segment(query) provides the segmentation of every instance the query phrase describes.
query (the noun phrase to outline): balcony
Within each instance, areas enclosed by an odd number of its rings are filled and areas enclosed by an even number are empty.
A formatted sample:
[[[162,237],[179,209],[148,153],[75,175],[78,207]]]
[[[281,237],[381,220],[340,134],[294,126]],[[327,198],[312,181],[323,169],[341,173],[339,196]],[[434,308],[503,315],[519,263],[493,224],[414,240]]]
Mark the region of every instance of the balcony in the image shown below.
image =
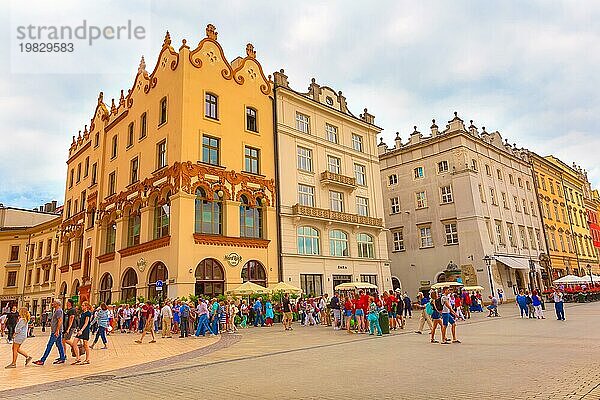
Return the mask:
[[[321,178],[320,180],[322,184],[326,184],[335,185],[354,190],[356,187],[356,178],[346,176],[328,171],[321,172]]]
[[[294,215],[303,216],[331,220],[353,224],[370,226],[373,227],[383,227],[383,223],[381,218],[370,217],[334,211],[306,206],[302,206],[297,204],[292,207],[292,211]]]

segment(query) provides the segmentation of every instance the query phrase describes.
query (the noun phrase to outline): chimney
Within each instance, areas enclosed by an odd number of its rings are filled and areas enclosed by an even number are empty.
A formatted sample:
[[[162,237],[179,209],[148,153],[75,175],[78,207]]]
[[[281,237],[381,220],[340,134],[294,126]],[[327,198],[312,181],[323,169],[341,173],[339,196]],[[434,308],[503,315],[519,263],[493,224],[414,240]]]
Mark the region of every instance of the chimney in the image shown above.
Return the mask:
[[[54,199],[51,203],[51,212],[55,212],[57,208],[57,201],[55,200]]]
[[[433,137],[439,136],[439,129],[435,122],[435,119],[432,119],[432,126],[430,127],[431,131],[432,138]]]
[[[289,88],[288,76],[284,74],[284,69],[280,69],[279,73],[278,71],[273,73],[274,81],[276,87],[284,87]]]
[[[360,119],[369,124],[374,124],[374,122],[375,116],[369,113],[368,112],[366,107],[364,110],[364,113],[360,115]]]
[[[378,155],[382,155],[386,153],[388,149],[387,145],[383,142],[383,138],[381,136],[380,141],[380,142],[377,147],[378,149]]]
[[[402,146],[402,140],[400,136],[399,132],[396,132],[395,143],[395,149],[400,149]]]

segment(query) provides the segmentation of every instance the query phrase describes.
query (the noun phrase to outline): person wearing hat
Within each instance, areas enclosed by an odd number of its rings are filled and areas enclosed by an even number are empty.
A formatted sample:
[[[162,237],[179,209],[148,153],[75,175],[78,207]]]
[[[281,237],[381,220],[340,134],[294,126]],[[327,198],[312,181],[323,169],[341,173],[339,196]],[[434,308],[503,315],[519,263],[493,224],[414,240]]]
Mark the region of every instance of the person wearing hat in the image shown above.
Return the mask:
[[[430,331],[431,331],[433,327],[433,323],[430,315],[426,311],[426,306],[430,301],[429,297],[425,297],[421,291],[417,295],[417,301],[415,304],[416,308],[422,311],[419,320],[419,328],[414,332],[418,334],[422,334],[425,323],[427,323],[429,327]]]

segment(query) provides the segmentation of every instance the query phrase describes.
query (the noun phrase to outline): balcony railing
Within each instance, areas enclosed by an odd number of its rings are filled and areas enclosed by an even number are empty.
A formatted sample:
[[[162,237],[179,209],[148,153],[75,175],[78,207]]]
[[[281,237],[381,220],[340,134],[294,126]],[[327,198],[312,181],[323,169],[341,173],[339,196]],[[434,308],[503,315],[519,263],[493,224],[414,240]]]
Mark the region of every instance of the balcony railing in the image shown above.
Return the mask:
[[[327,184],[334,184],[345,187],[353,189],[357,188],[356,187],[356,178],[346,176],[328,171],[321,172],[321,182]]]
[[[355,224],[366,225],[376,227],[382,227],[383,223],[381,218],[377,218],[346,213],[317,208],[297,204],[292,207],[293,214],[303,216],[332,220]]]

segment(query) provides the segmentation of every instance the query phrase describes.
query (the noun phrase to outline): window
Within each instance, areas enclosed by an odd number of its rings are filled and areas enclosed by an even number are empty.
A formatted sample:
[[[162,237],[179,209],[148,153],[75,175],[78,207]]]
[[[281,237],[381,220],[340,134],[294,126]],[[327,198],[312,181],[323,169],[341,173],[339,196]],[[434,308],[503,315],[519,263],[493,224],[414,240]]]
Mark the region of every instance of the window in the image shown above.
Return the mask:
[[[551,240],[552,249],[556,251],[558,251],[556,240],[556,237],[554,232],[551,232],[550,236]]]
[[[514,185],[514,178],[512,174],[510,174],[508,175],[509,179],[509,183]]]
[[[132,300],[135,302],[137,295],[137,290],[136,286],[138,282],[137,274],[133,268],[129,268],[125,273],[122,280],[121,289],[121,301],[124,302]]]
[[[488,234],[488,236],[490,244],[493,244],[494,242],[493,234],[490,221],[486,219],[485,224],[486,222],[486,227]]]
[[[527,215],[529,215],[529,211],[527,207],[527,203],[525,199],[522,199],[522,204],[523,212]]]
[[[535,217],[537,216],[536,213],[536,209],[535,205],[533,201],[531,201],[530,204],[531,211],[531,215]]]
[[[541,177],[541,185],[543,190],[545,191],[547,190],[546,186],[546,182],[544,177]]]
[[[297,112],[296,115],[296,129],[304,133],[310,133],[310,117],[301,113]]]
[[[485,197],[485,193],[481,184],[478,185],[480,197],[481,202],[484,203],[486,202]]]
[[[519,226],[519,233],[521,240],[521,246],[523,249],[527,249],[528,247],[527,242],[527,238],[526,231],[524,226]]]
[[[202,162],[213,165],[219,165],[220,159],[219,149],[220,141],[219,139],[214,137],[208,136],[202,136]]]
[[[519,202],[519,200],[517,196],[513,196],[513,201],[516,213],[517,212],[521,212]]]
[[[530,184],[529,181],[525,181],[526,187],[526,188],[528,191],[531,190]],[[561,196],[562,197],[560,193],[560,190],[559,192],[559,196]]]
[[[491,170],[490,166],[486,164],[485,166],[486,174],[489,176],[491,176]]]
[[[134,124],[132,121],[128,126],[127,146],[128,147],[132,146],[134,141]]]
[[[69,187],[70,189],[73,185],[74,181],[74,169],[71,169],[69,177]]]
[[[195,233],[222,235],[222,214],[223,206],[221,197],[216,192],[209,198],[204,189],[200,188],[196,188],[195,211]]]
[[[507,234],[509,243],[512,247],[516,247],[516,241],[515,243],[514,233],[513,224],[509,223],[507,223]]]
[[[392,185],[396,185],[398,183],[398,179],[396,174],[391,174],[393,175],[389,175],[388,179],[390,187]]]
[[[449,223],[444,225],[445,229],[446,244],[449,245],[459,244],[458,237],[457,223],[453,221],[453,223]]]
[[[246,262],[241,271],[241,277],[243,282],[252,282],[264,287],[268,286],[267,285],[266,272],[264,267],[259,261],[251,260]]]
[[[247,146],[245,146],[245,171],[255,174],[260,174],[260,165],[259,158],[260,150],[258,149]]]
[[[297,236],[298,254],[305,255],[319,255],[320,253],[319,232],[315,228],[308,226],[302,226],[297,228]]]
[[[374,258],[374,246],[373,237],[367,234],[363,233],[359,233],[357,236],[358,252],[358,257],[363,258]]]
[[[68,200],[66,204],[66,215],[68,219],[71,215],[71,200]]]
[[[403,233],[402,229],[392,232],[393,238],[393,245],[394,251],[404,251],[405,249]]]
[[[414,177],[415,179],[419,179],[424,178],[424,171],[423,167],[416,167],[413,172],[414,172]]]
[[[167,153],[166,140],[163,140],[156,145],[157,151],[156,149],[157,159],[157,169],[165,168],[163,167],[167,166]]]
[[[496,236],[498,244],[503,245],[505,244],[503,232],[502,225],[501,221],[495,220],[495,226]]]
[[[9,271],[7,274],[7,287],[12,287],[16,286],[17,280],[17,271]]]
[[[418,209],[427,207],[427,203],[426,192],[424,191],[420,191],[422,192],[417,192],[415,196],[416,196],[416,208]]]
[[[564,237],[562,233],[559,233],[559,240],[562,252],[565,252],[565,246]]]
[[[159,111],[159,121],[158,125],[160,126],[165,123],[167,122],[167,99],[168,98],[164,97],[160,100]]]
[[[204,296],[216,297],[216,296],[224,294],[225,280],[224,281],[225,274],[222,265],[215,259],[208,258],[201,261],[198,265],[195,271],[196,289],[196,294],[201,294]]]
[[[157,239],[168,236],[169,235],[170,219],[170,194],[168,194],[165,200],[161,201],[157,198],[154,203],[154,238]]]
[[[128,247],[134,246],[140,244],[140,236],[141,218],[139,210],[136,209],[130,212],[127,223],[127,243]]]
[[[130,167],[130,184],[132,184],[138,181],[139,179],[139,162],[137,157],[135,157],[135,158],[131,160]]]
[[[112,277],[109,273],[105,273],[100,282],[99,301],[107,304],[111,304],[111,294],[113,282],[112,281]]]
[[[329,193],[330,201],[330,207],[332,211],[340,212],[344,212],[343,195],[341,192],[334,191],[330,191]]]
[[[326,139],[331,142],[337,144],[338,142],[338,131],[337,127],[334,126],[329,124],[326,124],[326,129],[325,127],[326,133]]]
[[[300,184],[298,186],[298,204],[303,206],[314,207],[315,204],[314,199],[314,187],[306,185]]]
[[[452,203],[453,201],[453,197],[451,185],[449,185],[441,187],[441,201],[443,204]]]
[[[521,177],[518,177],[518,186],[521,188],[523,188],[522,180]]]
[[[81,163],[79,163],[77,167],[77,177],[76,182],[79,183],[81,179]]]
[[[355,173],[356,183],[361,186],[366,186],[367,184],[366,179],[365,166],[358,164],[354,164],[354,169]]]
[[[432,238],[431,227],[427,226],[423,227],[419,227],[420,240],[420,248],[434,247],[433,246],[433,242]]]
[[[147,115],[145,112],[141,115],[140,120],[140,130],[139,139],[142,139],[146,137],[147,133]]]
[[[399,197],[395,197],[390,199],[391,209],[391,214],[396,214],[400,212],[400,204]]]
[[[84,211],[86,207],[86,192],[85,190],[81,192],[80,201],[80,211]]]
[[[11,261],[18,261],[19,259],[19,251],[20,247],[17,245],[13,245],[12,247],[11,245],[10,260]]]
[[[329,235],[330,243],[330,256],[345,257],[349,256],[348,243],[348,235],[344,232],[340,230],[331,230]]]
[[[439,162],[438,163],[438,173],[444,173],[449,171],[449,166],[448,161],[444,160]]]
[[[94,163],[92,166],[91,179],[91,185],[95,185],[97,182],[97,163]]]
[[[251,204],[249,200],[246,196],[241,196],[240,215],[240,237],[259,238],[263,238],[263,216],[261,204],[262,199],[258,198],[256,199],[254,204]]]
[[[558,206],[556,205],[554,205],[554,210],[555,220],[556,218],[557,222],[560,222],[560,217],[558,209]]]
[[[96,132],[94,142],[94,147],[98,147],[99,145],[99,132]]]
[[[311,172],[313,171],[312,156],[312,150],[307,148],[297,147],[297,168],[304,171]]]
[[[373,285],[377,286],[377,275],[371,274],[361,274],[360,277],[360,281],[362,282],[369,283]]]
[[[328,171],[332,173],[339,174],[341,173],[341,159],[333,156],[327,156],[327,159]]]
[[[477,160],[473,159],[471,161],[471,166],[472,170],[477,171],[478,171],[478,165]]]
[[[537,250],[534,233],[533,228],[529,227],[528,230],[530,243],[530,247]]]
[[[117,156],[118,144],[118,137],[116,134],[112,139],[111,155],[111,159],[116,157]]]
[[[115,252],[116,230],[116,222],[112,222],[107,225],[106,236],[105,252],[106,254]]]
[[[497,202],[497,201],[494,188],[490,188],[490,192],[491,202],[493,205],[498,205]]]
[[[550,179],[549,178],[548,183],[550,190],[551,194],[555,194],[554,186],[554,182]]]
[[[110,173],[108,178],[108,194],[111,195],[115,194],[116,190],[116,172],[114,171]]]
[[[352,146],[354,150],[361,152],[363,152],[363,137],[359,135],[355,134],[352,134]]]
[[[301,288],[304,293],[309,296],[321,296],[323,293],[323,275],[319,274],[300,274],[300,280]]]
[[[560,184],[557,181],[556,186],[558,188],[556,188],[558,196],[561,198],[563,197],[563,196]]]
[[[257,121],[257,112],[254,108],[248,107],[246,107],[246,130],[254,132],[258,132]]]
[[[368,198],[357,196],[356,199],[357,214],[361,216],[369,216],[369,207]]]
[[[502,192],[501,194],[503,205],[503,206],[505,209],[509,209],[508,201],[507,198],[506,193]]]
[[[499,180],[503,180],[503,175],[501,170],[499,169],[497,169],[497,176]]]
[[[218,118],[218,100],[217,96],[211,93],[206,93],[205,96],[205,117],[217,120]]]
[[[84,178],[88,176],[89,172],[89,157],[90,156],[86,157],[84,165]]]

